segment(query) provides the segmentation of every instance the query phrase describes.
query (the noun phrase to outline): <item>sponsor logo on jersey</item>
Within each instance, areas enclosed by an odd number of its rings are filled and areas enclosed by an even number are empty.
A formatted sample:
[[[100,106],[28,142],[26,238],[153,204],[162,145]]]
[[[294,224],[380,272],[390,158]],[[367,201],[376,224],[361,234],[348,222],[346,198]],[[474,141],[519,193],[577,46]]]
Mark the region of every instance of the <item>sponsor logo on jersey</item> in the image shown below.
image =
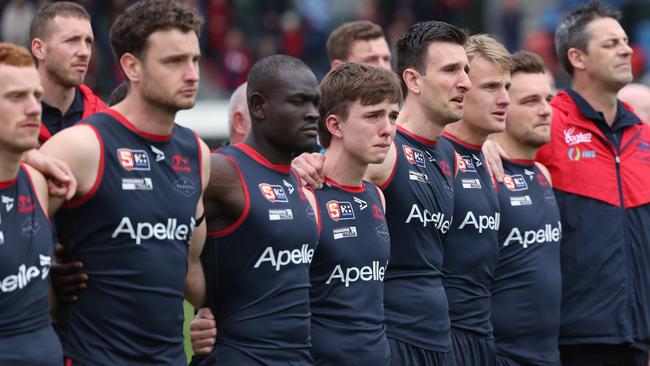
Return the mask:
[[[479,158],[474,154],[472,154],[472,156],[473,162],[476,167],[478,167],[482,166],[482,162],[480,158]]]
[[[446,220],[444,214],[440,212],[431,213],[428,209],[424,208],[420,208],[417,204],[413,204],[410,212],[405,222],[407,224],[412,221],[420,223],[424,227],[431,225],[442,233],[446,233],[449,229],[452,220]]]
[[[29,196],[23,195],[19,195],[18,198],[18,212],[22,214],[26,213],[33,212],[35,207],[31,197]]]
[[[385,219],[385,216],[382,209],[378,206],[378,205],[374,204],[372,206],[372,216],[376,219]]]
[[[288,202],[287,196],[282,186],[280,185],[273,185],[265,183],[262,183],[258,185],[263,196],[271,203]]]
[[[377,234],[381,239],[385,241],[389,241],[390,239],[390,237],[388,229],[386,225],[384,224],[379,225],[375,230]]]
[[[150,163],[148,155],[146,151],[142,150],[136,150],[125,148],[121,148],[117,150],[118,160],[123,168],[128,171],[150,171]]]
[[[530,197],[531,196],[526,195],[525,196],[511,197],[510,198],[510,202],[511,206],[515,207],[520,206],[525,206],[532,205],[532,201]]]
[[[334,240],[357,237],[358,236],[357,229],[355,226],[349,226],[351,227],[347,227],[337,228],[333,229],[333,236]]]
[[[476,172],[476,168],[474,165],[473,160],[471,157],[455,153],[456,155],[456,164],[458,169],[462,172]]]
[[[386,264],[382,266],[379,261],[372,261],[370,266],[342,268],[341,264],[336,265],[331,274],[326,282],[326,285],[330,285],[334,281],[338,281],[345,285],[346,289],[350,284],[359,281],[365,282],[374,281],[383,281],[386,267]]]
[[[183,224],[179,224],[177,218],[168,218],[165,223],[159,222],[155,223],[145,222],[137,222],[134,224],[129,217],[122,217],[121,221],[113,232],[111,238],[115,239],[122,234],[126,235],[135,241],[135,244],[139,245],[144,241],[151,239],[161,240],[159,241],[170,240],[189,241],[192,232],[196,223],[194,217],[191,217],[189,225]]]
[[[518,227],[513,227],[503,243],[504,247],[513,244],[519,244],[523,246],[523,248],[527,248],[531,245],[555,242],[559,242],[561,237],[562,231],[561,223],[558,221],[556,226],[554,227],[550,224],[546,224],[543,229],[535,230],[527,230],[522,232]]]
[[[2,202],[5,206],[6,212],[10,212],[13,207],[14,207],[14,201],[15,201],[13,197],[10,197],[2,195],[1,200]]]
[[[192,180],[187,177],[183,176],[173,182],[173,187],[176,191],[180,193],[186,197],[190,197],[194,195],[197,190],[195,184]]]
[[[477,178],[473,179],[469,179],[463,178],[461,182],[462,182],[462,187],[465,189],[480,189],[482,188],[481,184],[480,179]]]
[[[172,156],[172,167],[174,171],[179,172],[183,172],[187,173],[191,172],[191,168],[189,165],[189,158],[178,154],[176,154]]]
[[[526,181],[522,174],[516,174],[514,175],[505,175],[503,181],[504,185],[511,191],[518,191],[527,190],[528,186]]]
[[[357,197],[353,197],[354,202],[358,204],[360,211],[362,211],[366,209],[367,207],[367,202]]]
[[[429,183],[429,179],[428,174],[417,171],[409,170],[409,179],[415,181],[428,184]]]
[[[152,179],[147,177],[145,178],[122,178],[122,190],[153,190]]]
[[[419,150],[406,145],[402,145],[404,154],[405,157],[410,164],[423,168],[426,166],[425,161],[424,153]]]
[[[152,145],[150,145],[150,147],[152,151],[155,155],[155,161],[158,162],[159,162],[165,159],[165,155],[163,151],[159,149]]]
[[[582,143],[591,143],[592,134],[588,133],[580,132],[576,133],[574,126],[570,128],[563,131],[565,138],[565,142],[570,146],[576,145]]]
[[[535,172],[531,171],[527,169],[524,169],[525,176],[526,175],[529,179],[529,181],[533,181],[533,180],[535,176]]]
[[[472,211],[468,211],[465,217],[457,229],[461,230],[468,226],[474,227],[480,234],[485,230],[493,230],[495,231],[499,229],[500,221],[500,213],[496,212],[493,216],[485,215],[478,215],[478,218]]]
[[[283,267],[290,264],[307,264],[311,263],[315,249],[310,249],[308,244],[303,244],[299,249],[287,250],[280,250],[276,253],[271,246],[267,246],[253,267],[258,269],[262,264],[267,263],[274,267],[277,272]]]
[[[333,221],[337,222],[341,220],[346,220],[355,219],[355,216],[352,204],[350,202],[330,200],[326,204],[327,210],[330,217]]]
[[[268,211],[269,215],[269,220],[272,221],[293,220],[293,216],[292,209],[271,209]]]
[[[21,228],[21,235],[26,236],[32,236],[36,234],[40,229],[40,225],[38,221],[36,221],[31,217],[29,217],[22,223]]]
[[[0,292],[8,293],[25,288],[31,281],[40,277],[40,279],[45,280],[48,276],[51,263],[51,257],[39,254],[39,260],[40,268],[37,266],[31,266],[27,267],[25,264],[21,264],[18,268],[16,274],[9,275],[1,279],[0,280]]]
[[[448,163],[445,161],[440,161],[439,166],[444,175],[449,176],[451,176],[452,175],[451,170]]]
[[[581,159],[589,159],[596,158],[596,151],[594,150],[582,150],[577,147],[571,147],[568,151],[568,157],[570,161],[578,161]]]
[[[292,184],[287,181],[283,179],[283,184],[287,189],[290,195],[291,194],[294,192],[294,188]]]

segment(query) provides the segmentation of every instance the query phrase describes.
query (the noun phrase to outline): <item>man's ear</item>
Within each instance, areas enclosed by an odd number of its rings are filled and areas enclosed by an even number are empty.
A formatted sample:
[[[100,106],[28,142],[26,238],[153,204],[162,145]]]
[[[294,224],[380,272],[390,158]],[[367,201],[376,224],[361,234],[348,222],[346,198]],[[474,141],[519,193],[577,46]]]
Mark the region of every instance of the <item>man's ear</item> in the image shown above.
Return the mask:
[[[45,55],[46,43],[42,40],[39,38],[34,38],[31,42],[31,50],[32,54],[36,60],[38,60],[39,63],[44,61]]]
[[[338,59],[333,59],[331,63],[331,69],[334,69],[345,62],[345,61]]]
[[[263,120],[265,117],[265,113],[266,99],[261,93],[257,92],[253,92],[248,99],[249,106],[250,108],[250,112],[253,117],[258,120]]]
[[[246,126],[244,121],[243,114],[239,111],[238,110],[234,112],[232,124],[234,131],[243,136],[244,135],[248,132],[248,130]]]
[[[570,63],[574,69],[583,70],[585,70],[586,67],[584,62],[585,54],[584,52],[576,48],[570,48],[567,52],[567,57]]]
[[[407,68],[402,72],[402,77],[409,91],[410,92],[418,96],[421,92],[421,88],[419,84],[420,73],[416,70],[412,68]]]
[[[341,132],[342,127],[341,125],[343,122],[338,116],[334,114],[329,114],[325,120],[325,128],[329,131],[332,136],[338,138],[342,138],[342,130]]]
[[[141,78],[141,60],[131,53],[126,52],[120,58],[120,65],[124,73],[128,80],[132,82],[138,83]]]

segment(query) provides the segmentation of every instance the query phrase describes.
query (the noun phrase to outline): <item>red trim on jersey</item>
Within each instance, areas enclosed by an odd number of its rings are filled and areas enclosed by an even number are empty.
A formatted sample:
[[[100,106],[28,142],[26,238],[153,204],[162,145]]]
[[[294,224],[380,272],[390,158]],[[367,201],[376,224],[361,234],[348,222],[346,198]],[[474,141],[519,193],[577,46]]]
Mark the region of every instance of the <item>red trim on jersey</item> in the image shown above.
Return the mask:
[[[396,144],[393,142],[394,147],[395,145],[396,152],[396,156],[394,165],[389,176],[385,182],[378,186],[382,191],[386,189],[394,177],[399,160],[400,153],[398,149]]]
[[[122,115],[114,109],[108,109],[102,112],[104,112],[110,115],[123,125],[126,128],[148,140],[158,142],[165,142],[169,141],[172,137],[172,133],[167,134],[163,135],[154,134],[143,131],[139,129],[129,121]]]
[[[17,182],[18,174],[16,174],[16,175],[13,179],[6,181],[0,181],[0,189],[6,189],[10,187]]]
[[[442,134],[442,136],[454,141],[467,148],[479,151],[483,150],[481,145],[477,145],[471,144],[461,140],[453,135],[445,131]]]
[[[65,366],[73,366],[73,362],[71,358],[67,357],[65,359]]]
[[[240,144],[233,145],[241,150],[250,157],[262,165],[268,168],[283,174],[289,174],[291,168],[290,165],[281,165],[272,163],[262,155],[258,152],[248,145],[244,143],[238,143]]]
[[[51,138],[52,136],[51,132],[50,132],[42,121],[40,123],[39,135],[38,139],[41,144],[45,142]]]
[[[337,182],[333,180],[328,177],[325,177],[325,182],[326,182],[333,186],[337,187],[346,191],[355,193],[356,192],[364,192],[365,188],[362,184],[358,186],[349,186],[340,184]]]
[[[516,164],[530,166],[534,166],[535,164],[535,160],[531,159],[512,159],[508,160]]]
[[[431,140],[421,136],[415,134],[409,131],[403,127],[399,125],[397,125],[397,130],[411,137],[424,144],[429,145],[435,145],[436,141],[435,140]]]
[[[21,167],[25,172],[28,178],[28,181],[30,186],[33,193],[36,198],[37,203],[42,212],[44,213],[46,218],[47,218],[50,225],[52,224],[51,220],[50,220],[48,212],[44,209],[34,184],[33,181],[31,174],[27,168],[25,167],[23,163],[20,163]]]
[[[235,222],[229,226],[224,229],[212,232],[208,232],[206,236],[217,237],[222,237],[227,235],[231,233],[237,229],[244,221],[248,215],[250,210],[250,197],[248,189],[242,172],[238,164],[232,157],[224,155],[224,157],[230,160],[234,165],[238,172],[244,193],[245,199],[245,205],[244,209],[241,214]]]
[[[95,134],[99,143],[100,158],[97,175],[94,183],[90,190],[79,199],[74,199],[63,205],[68,208],[74,208],[80,206],[91,198],[97,190],[100,184],[103,177],[105,161],[104,146],[103,140],[100,135],[99,131],[93,126],[85,123],[81,123],[78,125],[85,125],[91,128]]]

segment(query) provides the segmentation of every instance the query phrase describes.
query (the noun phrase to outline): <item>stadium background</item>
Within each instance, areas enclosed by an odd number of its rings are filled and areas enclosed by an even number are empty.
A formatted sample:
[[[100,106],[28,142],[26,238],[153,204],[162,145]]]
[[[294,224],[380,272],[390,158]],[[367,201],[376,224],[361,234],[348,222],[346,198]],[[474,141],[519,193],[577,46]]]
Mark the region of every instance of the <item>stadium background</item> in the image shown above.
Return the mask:
[[[558,64],[553,47],[553,34],[556,24],[566,11],[586,1],[574,0],[185,0],[201,12],[207,20],[201,35],[202,61],[202,74],[198,104],[193,110],[180,112],[178,122],[196,129],[213,148],[227,139],[227,101],[232,91],[246,79],[247,72],[255,61],[265,56],[277,53],[288,54],[302,59],[311,67],[320,79],[329,68],[325,45],[329,32],[342,23],[350,20],[367,19],[382,25],[391,46],[411,24],[424,20],[443,20],[465,28],[471,33],[491,33],[511,51],[528,49],[541,55],[554,75],[559,88],[567,85],[568,77]],[[108,39],[108,29],[115,18],[133,0],[78,0],[91,14],[95,40],[92,58],[86,83],[106,100],[113,88],[123,79],[113,59]],[[650,85],[650,0],[611,0],[603,2],[623,12],[622,25],[627,32],[635,52],[633,58],[633,70],[636,80]],[[29,24],[36,9],[41,5],[52,1],[22,0],[0,0],[0,39],[29,47]],[[186,318],[192,319],[192,310],[186,306]]]

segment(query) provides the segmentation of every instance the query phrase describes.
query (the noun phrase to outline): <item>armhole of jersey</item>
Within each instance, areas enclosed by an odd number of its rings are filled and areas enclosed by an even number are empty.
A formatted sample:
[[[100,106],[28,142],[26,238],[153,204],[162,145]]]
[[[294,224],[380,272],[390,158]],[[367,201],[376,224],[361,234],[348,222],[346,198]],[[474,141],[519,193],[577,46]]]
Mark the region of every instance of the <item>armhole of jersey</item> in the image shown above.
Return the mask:
[[[389,186],[393,179],[400,159],[400,154],[396,144],[395,143],[396,153],[396,158],[390,174],[386,181],[381,184],[381,185],[377,187],[379,188],[383,191],[384,190]]]
[[[224,229],[212,232],[208,232],[206,236],[217,237],[222,237],[231,233],[235,231],[244,221],[248,215],[250,210],[250,196],[248,188],[242,172],[239,166],[235,160],[231,157],[225,154],[224,157],[230,160],[234,165],[237,169],[242,186],[245,198],[245,204],[244,209],[241,214],[234,223]]]
[[[21,163],[21,167],[24,171],[28,179],[29,184],[32,191],[36,199],[38,205],[41,211],[45,216],[50,224],[51,226],[52,224],[51,220],[48,214],[44,209],[38,194],[31,175],[28,168],[23,165],[25,164]]]
[[[318,197],[315,190],[312,187],[308,186],[303,187],[313,194],[315,205],[314,213],[317,225],[317,229],[318,235],[320,238],[322,226],[321,224],[320,207],[320,206]]]
[[[377,196],[379,202],[382,206],[382,210],[384,214],[385,216],[386,214],[386,208],[385,197],[383,196],[383,192],[380,188],[373,184],[371,185],[375,188]],[[383,199],[381,198],[384,197]]]
[[[191,130],[195,138],[197,145],[198,152],[199,172],[199,180],[201,183],[202,188],[204,189],[203,184],[203,159],[202,154],[201,141],[198,135],[195,131]]]
[[[64,204],[64,208],[75,208],[83,204],[91,198],[97,190],[100,184],[103,177],[105,161],[104,144],[103,140],[99,132],[95,126],[89,124],[83,123],[78,124],[83,125],[90,127],[95,134],[99,143],[100,157],[97,175],[94,182],[92,187],[85,195],[78,199],[69,201],[68,203]]]

